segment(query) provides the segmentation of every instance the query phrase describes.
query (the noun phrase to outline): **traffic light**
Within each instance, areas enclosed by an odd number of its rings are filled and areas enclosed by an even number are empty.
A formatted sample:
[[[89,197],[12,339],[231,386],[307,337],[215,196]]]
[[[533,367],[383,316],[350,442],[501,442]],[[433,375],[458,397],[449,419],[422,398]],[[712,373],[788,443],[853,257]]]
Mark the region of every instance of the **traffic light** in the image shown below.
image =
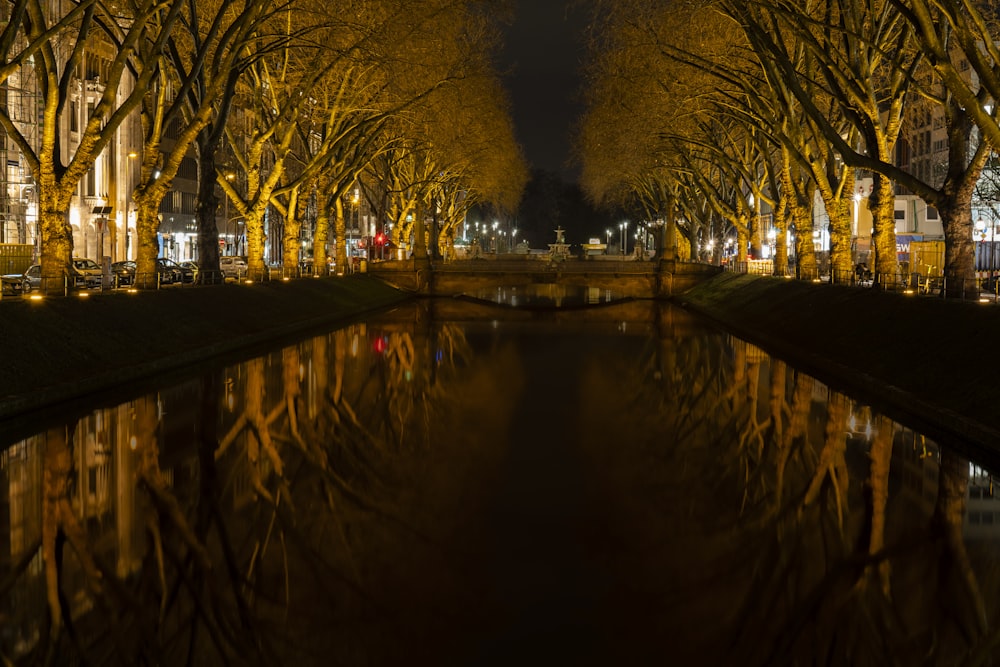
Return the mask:
[[[380,232],[375,236],[374,242],[376,246],[384,246],[386,238],[384,233]]]

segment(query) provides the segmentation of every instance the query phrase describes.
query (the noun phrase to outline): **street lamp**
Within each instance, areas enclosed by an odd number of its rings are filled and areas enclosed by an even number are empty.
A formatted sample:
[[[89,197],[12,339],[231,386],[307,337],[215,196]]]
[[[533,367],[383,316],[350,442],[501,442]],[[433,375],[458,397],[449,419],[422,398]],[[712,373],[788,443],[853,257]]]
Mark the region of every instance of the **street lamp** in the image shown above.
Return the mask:
[[[609,250],[608,249],[610,245],[610,243],[611,229],[609,228],[607,229],[606,230],[606,243],[605,254],[608,254]]]
[[[622,245],[621,250],[621,254],[624,256],[627,252],[627,238],[626,234],[628,226],[628,222],[626,221],[621,223],[620,222],[621,236],[621,241]]]
[[[228,236],[229,230],[229,226],[231,221],[229,215],[229,205],[230,197],[228,191],[224,191],[224,216],[226,221],[225,226],[225,232]],[[235,180],[235,173],[228,171],[225,174],[225,180],[231,183]],[[233,242],[233,246],[235,246],[238,239],[238,235],[234,234]],[[229,246],[230,254],[238,254],[233,252],[233,247]],[[228,238],[227,241],[228,246]]]

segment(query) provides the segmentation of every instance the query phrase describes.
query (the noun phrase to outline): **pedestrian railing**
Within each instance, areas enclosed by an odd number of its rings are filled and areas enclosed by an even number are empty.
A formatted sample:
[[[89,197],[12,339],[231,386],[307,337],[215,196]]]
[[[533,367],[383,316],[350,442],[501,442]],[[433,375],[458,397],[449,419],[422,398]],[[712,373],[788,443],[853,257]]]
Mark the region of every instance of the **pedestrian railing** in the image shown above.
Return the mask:
[[[918,273],[874,273],[865,269],[849,271],[822,271],[818,268],[807,270],[802,267],[793,267],[778,277],[835,285],[920,296],[941,297],[984,303],[1000,304],[1000,274],[976,279],[954,279]],[[21,296],[38,297],[61,296],[130,290],[183,289],[231,283],[244,284],[326,277],[314,274],[311,266],[303,264],[295,267],[266,267],[253,271],[241,268],[236,274],[219,271],[199,270],[191,281],[165,280],[162,272],[138,273],[130,280],[123,281],[117,274],[97,287],[84,289],[71,284],[68,275],[58,279],[46,278]],[[551,273],[575,275],[589,274],[634,275],[650,274],[657,270],[657,262],[632,258],[610,259],[551,258],[544,256],[520,256],[511,259],[495,258],[488,259],[432,260],[431,265],[435,272],[496,273]],[[771,260],[749,260],[743,262],[729,261],[723,267],[726,271],[759,275],[776,275]],[[390,260],[380,264],[385,268],[409,269],[408,262]]]
[[[820,283],[870,289],[912,295],[937,297],[984,303],[1000,303],[1000,275],[967,279],[948,278],[943,276],[915,273],[875,273],[865,270],[822,272],[818,269],[809,272],[795,267],[783,274],[763,272],[752,262],[728,262],[724,268],[731,272],[792,278]]]

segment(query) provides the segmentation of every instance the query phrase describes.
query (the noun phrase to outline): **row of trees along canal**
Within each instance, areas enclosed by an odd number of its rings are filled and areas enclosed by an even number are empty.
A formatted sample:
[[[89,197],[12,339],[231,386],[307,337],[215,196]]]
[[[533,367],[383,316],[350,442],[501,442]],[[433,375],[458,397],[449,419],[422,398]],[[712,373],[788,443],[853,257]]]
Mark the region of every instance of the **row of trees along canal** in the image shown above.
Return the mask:
[[[690,239],[737,236],[740,260],[746,260],[747,246],[759,257],[761,203],[771,206],[775,235],[775,272],[784,274],[788,266],[787,239],[793,229],[797,269],[803,278],[817,275],[812,208],[817,194],[829,217],[831,276],[843,280],[852,272],[852,213],[858,176],[871,173],[874,269],[879,281],[896,275],[898,266],[895,242],[894,187],[904,188],[940,211],[945,240],[944,274],[952,297],[976,288],[972,207],[981,174],[1000,144],[996,99],[1000,99],[1000,52],[995,9],[961,0],[885,0],[861,3],[826,0],[805,4],[777,0],[665,3],[646,0],[611,0],[596,3],[591,41],[587,106],[577,141],[583,165],[582,185],[594,200],[640,204],[650,218],[676,219]],[[943,119],[947,134],[947,159],[918,177],[900,156],[917,147],[904,145],[911,128],[929,125],[931,117]]]
[[[0,87],[9,85],[19,77],[34,77],[40,92],[40,134],[35,138],[0,104],[0,125],[22,154],[38,186],[43,277],[61,281],[73,253],[73,241],[67,213],[78,186],[102,151],[112,148],[127,118],[138,113],[141,119],[141,169],[132,196],[137,216],[137,271],[152,276],[157,254],[158,209],[186,155],[195,153],[198,164],[197,225],[202,269],[218,269],[217,213],[222,192],[245,222],[250,276],[264,271],[265,213],[276,211],[282,218],[284,268],[296,267],[300,257],[303,208],[309,204],[315,226],[314,267],[327,267],[326,247],[332,225],[340,267],[346,265],[345,201],[363,180],[373,210],[393,221],[401,239],[432,209],[442,239],[470,205],[486,201],[500,208],[516,206],[527,175],[492,60],[501,16],[477,0],[349,0],[332,4],[315,0],[147,1],[111,6],[89,1],[52,5],[44,0],[17,0],[0,10],[9,13],[0,38],[4,58],[0,70]],[[64,154],[66,128],[61,122],[80,72],[92,70],[96,57],[103,87],[70,155]],[[238,164],[241,173],[234,179],[228,161]]]

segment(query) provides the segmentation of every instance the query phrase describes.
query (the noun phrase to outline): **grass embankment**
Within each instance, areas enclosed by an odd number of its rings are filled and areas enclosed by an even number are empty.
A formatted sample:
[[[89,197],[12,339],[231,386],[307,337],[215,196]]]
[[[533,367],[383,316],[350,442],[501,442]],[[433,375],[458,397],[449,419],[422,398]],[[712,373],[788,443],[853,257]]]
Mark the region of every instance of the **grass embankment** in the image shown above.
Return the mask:
[[[1000,306],[903,295],[872,290],[813,284],[801,281],[726,273],[684,294],[680,299],[692,309],[714,318],[741,335],[825,380],[828,384],[857,393],[933,436],[954,430],[970,440],[1000,449],[1000,358],[995,349],[1000,328]]]
[[[57,297],[34,302],[26,298],[4,298],[0,304],[0,419],[57,402],[83,396],[140,378],[183,368],[216,356],[239,351],[267,341],[341,321],[403,300],[409,296],[367,275],[261,284],[174,288],[130,294],[126,292],[95,294],[89,298]]]

